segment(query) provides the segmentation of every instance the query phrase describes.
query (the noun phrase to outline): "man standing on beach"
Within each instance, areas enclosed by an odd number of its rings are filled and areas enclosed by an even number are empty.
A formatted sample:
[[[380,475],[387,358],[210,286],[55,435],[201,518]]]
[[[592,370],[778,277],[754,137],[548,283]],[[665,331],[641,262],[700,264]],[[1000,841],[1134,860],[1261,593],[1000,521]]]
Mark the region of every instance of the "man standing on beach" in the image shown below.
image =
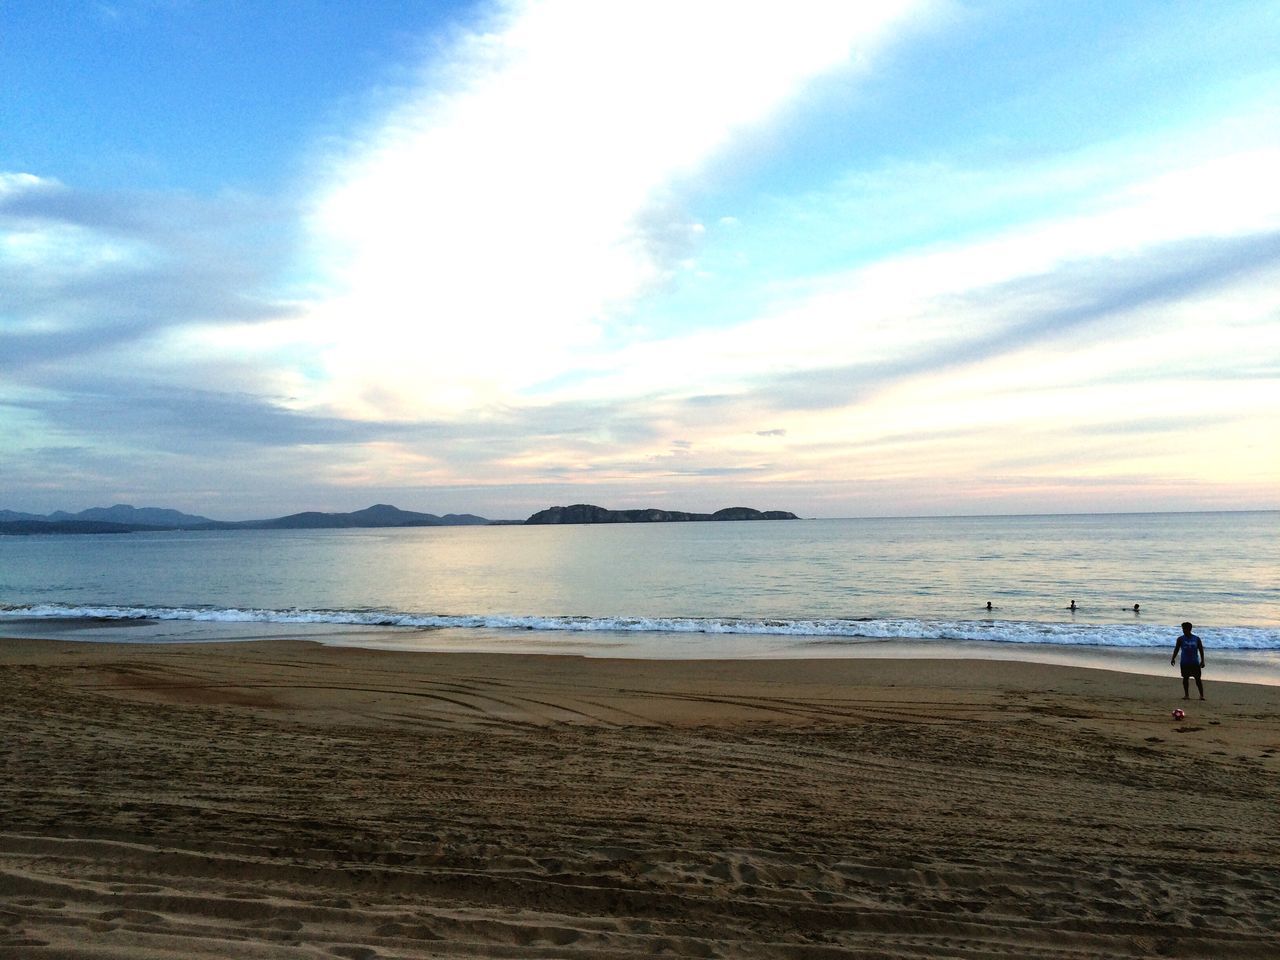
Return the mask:
[[[1189,699],[1189,678],[1194,677],[1201,701],[1205,699],[1201,676],[1201,672],[1204,665],[1204,649],[1200,638],[1192,633],[1193,624],[1185,621],[1181,626],[1183,632],[1176,642],[1171,660],[1171,664],[1181,655],[1181,670],[1184,699]]]

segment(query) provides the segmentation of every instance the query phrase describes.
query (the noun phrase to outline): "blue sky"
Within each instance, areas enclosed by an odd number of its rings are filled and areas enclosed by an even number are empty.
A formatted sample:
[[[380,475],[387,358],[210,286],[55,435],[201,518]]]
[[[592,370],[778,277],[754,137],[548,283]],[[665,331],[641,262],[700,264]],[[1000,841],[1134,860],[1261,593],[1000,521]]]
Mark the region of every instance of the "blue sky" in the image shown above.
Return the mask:
[[[122,501],[176,507],[231,519],[390,501],[407,508],[513,518],[566,501],[708,510],[735,503],[822,516],[1278,508],[1280,383],[1280,4],[956,2],[737,4],[539,2],[327,4],[125,0],[118,3],[0,3],[0,509],[46,512]]]

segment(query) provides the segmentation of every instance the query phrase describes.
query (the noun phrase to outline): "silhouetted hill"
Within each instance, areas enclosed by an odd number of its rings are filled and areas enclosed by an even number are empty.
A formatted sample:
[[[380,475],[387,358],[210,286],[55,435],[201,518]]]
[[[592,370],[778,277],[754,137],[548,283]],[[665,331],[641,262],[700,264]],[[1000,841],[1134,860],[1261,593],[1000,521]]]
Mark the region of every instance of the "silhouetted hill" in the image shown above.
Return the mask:
[[[163,508],[138,508],[125,504],[118,504],[111,507],[90,508],[76,513],[57,511],[47,515],[40,515],[0,510],[0,533],[13,534],[55,534],[124,533],[154,530],[193,529],[212,522],[208,518]]]
[[[126,504],[118,504],[113,506],[92,508],[73,514],[62,511],[56,511],[48,516],[49,521],[98,521],[136,526],[168,528],[190,528],[213,522],[207,517],[188,514],[172,509],[150,507],[139,508]]]
[[[219,521],[164,508],[139,508],[121,504],[111,507],[92,508],[75,514],[60,511],[44,516],[0,509],[0,534],[112,533],[183,529],[200,530],[381,528],[431,526],[483,525],[490,523],[486,518],[470,514],[447,514],[443,516],[401,510],[391,505],[377,504],[363,510],[346,513],[327,513],[311,511],[270,519],[237,522]]]
[[[363,510],[346,513],[328,513],[311,511],[270,519],[229,523],[210,523],[202,529],[314,529],[381,528],[431,526],[478,525],[488,524],[488,519],[469,514],[448,514],[443,516],[401,510],[391,505],[377,504]]]
[[[784,520],[799,519],[795,514],[784,511],[761,511],[744,507],[725,508],[709,514],[654,509],[612,510],[589,504],[575,504],[567,507],[555,506],[535,513],[526,520],[526,524],[640,523],[655,522],[736,521],[759,520]]]
[[[25,513],[8,510],[0,510],[0,522],[26,522],[30,521],[41,522],[48,522],[48,516]]]

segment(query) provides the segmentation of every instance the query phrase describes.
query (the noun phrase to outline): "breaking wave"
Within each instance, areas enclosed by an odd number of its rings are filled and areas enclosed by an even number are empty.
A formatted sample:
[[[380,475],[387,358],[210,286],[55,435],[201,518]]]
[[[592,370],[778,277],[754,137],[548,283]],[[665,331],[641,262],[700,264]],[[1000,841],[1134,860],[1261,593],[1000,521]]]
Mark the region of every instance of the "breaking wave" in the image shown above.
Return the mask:
[[[887,639],[1002,642],[1107,647],[1163,647],[1171,645],[1177,631],[1164,624],[1093,624],[999,620],[959,620],[904,618],[839,619],[835,618],[795,619],[698,617],[606,617],[514,615],[452,615],[373,610],[280,609],[172,607],[89,606],[43,604],[0,607],[0,618],[46,618],[340,625],[416,629],[478,629],[531,631],[742,635],[790,637],[801,643],[830,644]],[[1280,651],[1280,632],[1272,627],[1229,626],[1203,628],[1216,649]]]

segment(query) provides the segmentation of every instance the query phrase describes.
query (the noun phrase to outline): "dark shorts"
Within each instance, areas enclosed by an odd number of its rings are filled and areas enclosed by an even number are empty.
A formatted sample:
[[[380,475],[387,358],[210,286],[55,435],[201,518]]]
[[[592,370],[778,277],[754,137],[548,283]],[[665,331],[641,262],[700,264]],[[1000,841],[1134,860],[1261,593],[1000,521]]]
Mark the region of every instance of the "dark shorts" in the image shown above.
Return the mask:
[[[1183,679],[1194,678],[1198,680],[1201,678],[1201,666],[1197,663],[1183,663],[1181,666],[1181,675]]]

